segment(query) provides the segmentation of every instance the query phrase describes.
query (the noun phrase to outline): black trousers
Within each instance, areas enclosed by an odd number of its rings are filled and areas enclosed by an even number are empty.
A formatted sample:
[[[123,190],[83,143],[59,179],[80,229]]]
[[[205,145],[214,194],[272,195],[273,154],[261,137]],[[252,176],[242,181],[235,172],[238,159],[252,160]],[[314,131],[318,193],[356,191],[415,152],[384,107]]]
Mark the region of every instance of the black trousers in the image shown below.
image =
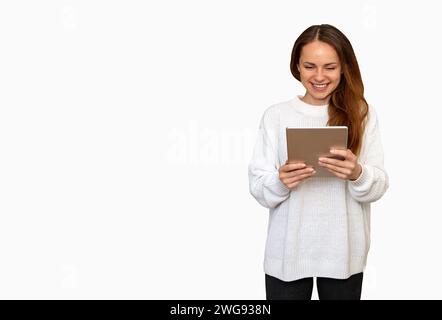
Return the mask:
[[[360,300],[362,287],[363,273],[358,273],[344,280],[340,279],[326,278],[317,277],[316,280],[319,300]],[[272,276],[265,274],[266,298],[268,300],[311,300],[313,285],[313,278],[305,278],[293,281],[286,282]]]

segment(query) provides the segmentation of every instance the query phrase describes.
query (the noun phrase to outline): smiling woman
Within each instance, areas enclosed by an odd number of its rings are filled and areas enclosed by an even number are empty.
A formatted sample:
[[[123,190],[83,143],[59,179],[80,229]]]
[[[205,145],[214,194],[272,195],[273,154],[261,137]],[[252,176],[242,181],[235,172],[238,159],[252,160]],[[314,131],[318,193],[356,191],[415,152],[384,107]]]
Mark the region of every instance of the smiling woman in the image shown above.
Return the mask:
[[[337,54],[333,47],[324,42],[318,41],[314,41],[304,46],[302,49],[299,63],[296,66],[299,71],[302,84],[307,88],[307,92],[303,100],[308,103],[314,105],[322,105],[328,103],[329,96],[339,85],[341,78],[341,68]]]
[[[312,26],[304,31],[295,42],[292,52],[290,67],[293,76],[302,83],[306,89],[306,93],[302,100],[312,105],[322,105],[329,104],[328,111],[329,115],[328,126],[347,126],[349,133],[349,148],[356,156],[360,151],[362,136],[364,129],[364,121],[368,114],[368,104],[364,97],[364,88],[358,63],[352,45],[346,36],[336,28],[330,25],[322,25],[320,26]]]
[[[292,51],[290,67],[293,76],[302,83],[306,90],[304,95],[270,106],[262,116],[255,148],[249,166],[249,191],[259,203],[269,209],[269,223],[264,262],[266,293],[268,299],[312,299],[313,277],[317,277],[317,288],[320,299],[360,299],[362,287],[363,274],[370,245],[370,203],[380,199],[388,188],[388,177],[383,164],[383,152],[376,113],[364,98],[364,87],[356,58],[350,42],[342,32],[330,25],[316,25],[308,28],[296,40]],[[341,159],[318,157],[318,165],[332,173],[332,177],[316,177],[314,168],[307,167],[304,163],[287,163],[286,127],[321,127],[326,126],[348,126],[348,150],[330,150],[331,154],[340,155]]]

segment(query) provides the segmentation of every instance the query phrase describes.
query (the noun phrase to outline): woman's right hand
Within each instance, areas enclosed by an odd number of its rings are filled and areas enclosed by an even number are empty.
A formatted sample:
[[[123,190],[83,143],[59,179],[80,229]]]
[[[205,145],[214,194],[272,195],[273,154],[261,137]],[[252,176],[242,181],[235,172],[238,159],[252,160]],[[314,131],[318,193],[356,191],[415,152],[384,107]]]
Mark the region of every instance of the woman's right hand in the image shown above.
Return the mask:
[[[291,163],[289,164],[286,160],[286,164],[279,168],[279,178],[281,181],[287,188],[292,189],[298,185],[304,180],[314,175],[317,172],[312,168],[307,166],[303,163]]]

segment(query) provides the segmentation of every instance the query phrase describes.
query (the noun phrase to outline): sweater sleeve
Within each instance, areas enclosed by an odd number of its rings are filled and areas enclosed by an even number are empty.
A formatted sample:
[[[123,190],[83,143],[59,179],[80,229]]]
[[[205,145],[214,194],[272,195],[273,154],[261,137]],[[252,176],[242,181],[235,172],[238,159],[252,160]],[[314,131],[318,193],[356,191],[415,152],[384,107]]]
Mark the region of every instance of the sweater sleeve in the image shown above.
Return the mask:
[[[362,203],[368,203],[373,202],[381,198],[389,187],[389,180],[388,175],[384,167],[384,158],[377,116],[375,111],[370,105],[369,117],[364,134],[364,140],[359,159],[362,169],[361,175],[355,181],[348,181],[349,192],[354,199]]]
[[[262,116],[252,157],[248,167],[249,185],[250,192],[257,201],[263,206],[267,208],[274,208],[289,197],[291,191],[279,180],[279,166],[277,154],[278,128],[279,121],[278,121],[273,109],[273,113],[270,107]]]

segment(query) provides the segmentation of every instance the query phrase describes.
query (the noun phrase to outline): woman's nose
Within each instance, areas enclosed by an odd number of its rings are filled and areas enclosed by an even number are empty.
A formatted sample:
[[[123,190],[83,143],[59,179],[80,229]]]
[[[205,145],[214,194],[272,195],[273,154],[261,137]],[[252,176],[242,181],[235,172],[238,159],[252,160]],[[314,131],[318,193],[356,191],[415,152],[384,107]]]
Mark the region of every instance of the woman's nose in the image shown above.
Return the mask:
[[[324,79],[325,79],[323,72],[321,69],[317,69],[315,76],[315,80],[319,81],[318,82]]]

